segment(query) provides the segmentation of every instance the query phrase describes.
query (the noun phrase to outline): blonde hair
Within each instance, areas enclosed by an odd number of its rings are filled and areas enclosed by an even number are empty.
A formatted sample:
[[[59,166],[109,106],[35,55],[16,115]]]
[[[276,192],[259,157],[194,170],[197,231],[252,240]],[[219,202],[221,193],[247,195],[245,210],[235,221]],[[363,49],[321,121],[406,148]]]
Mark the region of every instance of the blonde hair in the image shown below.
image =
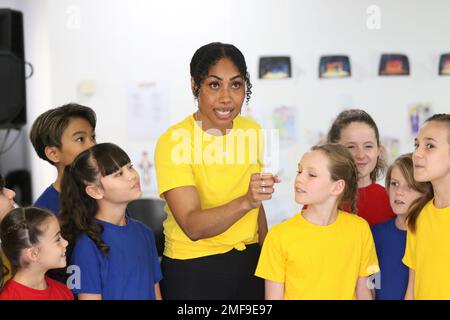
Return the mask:
[[[320,151],[328,157],[329,161],[329,169],[331,177],[334,181],[341,180],[345,180],[345,186],[344,191],[340,196],[338,202],[338,209],[343,210],[344,203],[348,203],[352,212],[356,212],[356,201],[358,185],[358,171],[353,156],[348,150],[348,149],[341,145],[336,143],[325,143],[327,144],[316,145],[311,148],[312,151]]]
[[[412,153],[408,153],[402,155],[397,158],[387,170],[385,183],[387,191],[389,192],[390,186],[390,182],[392,174],[392,170],[396,167],[398,168],[405,179],[409,187],[424,195],[413,201],[408,209],[407,223],[409,228],[414,233],[416,229],[416,222],[420,212],[426,204],[432,199],[434,195],[431,183],[429,182],[419,182],[414,179],[413,172],[413,168]]]

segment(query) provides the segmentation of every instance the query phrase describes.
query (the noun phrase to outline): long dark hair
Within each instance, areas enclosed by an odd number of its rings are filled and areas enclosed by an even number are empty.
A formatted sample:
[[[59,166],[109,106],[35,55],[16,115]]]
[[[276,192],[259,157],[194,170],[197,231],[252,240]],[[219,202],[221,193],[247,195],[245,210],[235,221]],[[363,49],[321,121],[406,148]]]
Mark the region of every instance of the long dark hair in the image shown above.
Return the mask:
[[[327,142],[335,143],[339,143],[341,136],[341,131],[346,127],[352,123],[357,122],[364,123],[373,129],[375,134],[377,145],[379,147],[381,147],[378,127],[372,117],[368,113],[363,110],[359,109],[349,109],[341,112],[334,121],[327,135]],[[384,160],[381,156],[378,156],[376,165],[374,169],[370,174],[370,176],[372,183],[376,182],[378,178],[382,176],[386,167],[386,164]]]
[[[2,250],[10,262],[13,275],[21,268],[26,266],[21,257],[23,250],[35,246],[39,244],[40,238],[45,231],[44,225],[47,223],[49,218],[54,217],[54,214],[47,210],[34,207],[25,207],[21,208],[16,208],[12,210],[5,216],[0,225],[0,234]]]
[[[84,151],[77,156],[71,165],[66,166],[61,184],[61,228],[63,237],[69,242],[68,251],[70,256],[78,238],[84,233],[91,239],[102,252],[106,256],[109,252],[109,248],[102,239],[103,227],[95,218],[99,209],[97,201],[86,193],[85,189],[89,185],[100,185],[100,178],[112,174],[130,162],[130,158],[121,148],[114,144],[110,143],[100,143]]]
[[[357,186],[358,176],[358,171],[353,157],[349,150],[342,145],[335,143],[325,143],[327,144],[316,145],[311,148],[312,151],[320,151],[324,153],[329,160],[329,169],[332,181],[336,181],[341,179],[345,181],[345,187],[343,192],[338,201],[338,209],[343,210],[344,204],[349,204],[351,211],[355,213],[356,207],[356,201],[358,185]]]
[[[200,47],[194,54],[190,63],[190,73],[194,83],[193,94],[195,98],[198,98],[201,84],[207,75],[210,68],[223,58],[227,58],[231,60],[239,71],[240,74],[243,78],[246,84],[246,101],[248,104],[252,93],[251,89],[252,85],[250,81],[250,76],[247,70],[247,67],[244,55],[242,53],[238,48],[231,44],[217,42],[213,42]]]

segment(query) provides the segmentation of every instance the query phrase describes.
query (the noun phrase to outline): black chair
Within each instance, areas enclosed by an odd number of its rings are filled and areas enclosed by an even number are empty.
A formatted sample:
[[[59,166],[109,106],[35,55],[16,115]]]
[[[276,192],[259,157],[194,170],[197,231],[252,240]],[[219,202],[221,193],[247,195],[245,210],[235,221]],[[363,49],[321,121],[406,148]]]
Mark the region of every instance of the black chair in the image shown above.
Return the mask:
[[[159,199],[140,199],[133,201],[128,204],[128,211],[131,217],[143,223],[149,227],[153,232],[155,236],[158,255],[161,258],[164,250],[164,245],[165,239],[163,231],[163,221],[166,219],[167,215],[164,209],[165,202]]]

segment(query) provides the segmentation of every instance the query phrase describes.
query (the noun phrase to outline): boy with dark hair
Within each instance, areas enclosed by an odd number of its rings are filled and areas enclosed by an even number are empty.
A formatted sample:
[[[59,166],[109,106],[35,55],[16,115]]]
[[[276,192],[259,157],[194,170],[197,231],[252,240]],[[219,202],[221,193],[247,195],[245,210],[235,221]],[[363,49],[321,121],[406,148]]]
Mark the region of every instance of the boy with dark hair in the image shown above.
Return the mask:
[[[65,166],[71,164],[74,159],[78,154],[96,144],[95,138],[96,114],[91,108],[74,103],[70,103],[65,105],[49,110],[40,115],[33,123],[30,134],[30,139],[38,156],[56,167],[57,171],[57,177],[55,182],[44,191],[34,204],[34,206],[48,209],[54,213],[59,215],[60,207],[59,195],[61,190],[60,186]]]

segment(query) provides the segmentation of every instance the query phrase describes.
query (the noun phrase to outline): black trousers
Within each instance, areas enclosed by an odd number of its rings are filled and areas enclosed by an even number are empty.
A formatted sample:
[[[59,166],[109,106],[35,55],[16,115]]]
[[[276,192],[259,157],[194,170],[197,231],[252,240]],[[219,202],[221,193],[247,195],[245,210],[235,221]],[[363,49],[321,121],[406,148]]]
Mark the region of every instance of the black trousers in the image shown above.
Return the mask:
[[[264,280],[255,276],[254,275],[261,250],[259,244],[247,245],[246,250],[240,251],[234,249],[226,253],[185,260],[173,259],[163,256],[161,263],[163,278],[160,284],[163,299],[172,300],[206,299],[210,300],[239,300],[243,299],[254,300],[264,300]]]

